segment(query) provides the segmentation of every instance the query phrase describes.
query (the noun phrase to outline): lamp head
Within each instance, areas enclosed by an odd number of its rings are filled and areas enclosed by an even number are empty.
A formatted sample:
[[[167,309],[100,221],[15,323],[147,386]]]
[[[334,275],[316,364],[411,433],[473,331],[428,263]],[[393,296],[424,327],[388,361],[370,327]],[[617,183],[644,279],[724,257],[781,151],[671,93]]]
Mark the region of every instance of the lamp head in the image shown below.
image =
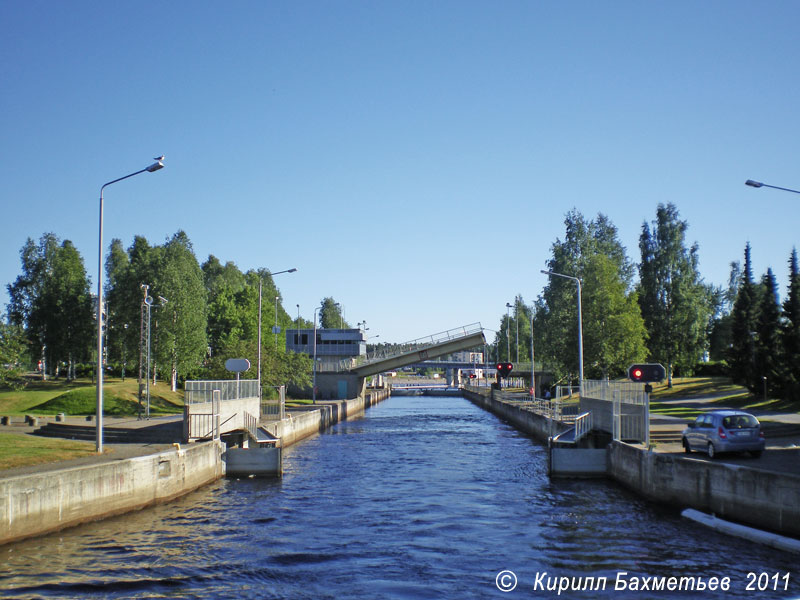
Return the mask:
[[[293,273],[297,271],[297,269],[296,268],[292,268],[287,271],[289,273]]]
[[[751,180],[746,180],[745,185],[756,188],[759,188],[763,186],[763,183],[757,181]]]
[[[156,162],[146,168],[147,172],[154,172],[163,168],[164,166],[163,161],[165,157],[163,155],[155,158]]]

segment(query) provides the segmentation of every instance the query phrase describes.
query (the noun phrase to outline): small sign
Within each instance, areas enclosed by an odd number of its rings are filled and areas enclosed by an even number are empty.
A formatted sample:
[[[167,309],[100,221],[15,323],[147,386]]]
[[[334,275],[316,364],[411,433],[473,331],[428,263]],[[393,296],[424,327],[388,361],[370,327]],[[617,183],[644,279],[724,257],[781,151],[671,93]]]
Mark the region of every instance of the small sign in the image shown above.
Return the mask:
[[[275,334],[279,334],[281,331],[281,327],[279,326],[273,326],[272,329],[272,333]]]
[[[226,370],[233,372],[244,372],[250,369],[250,361],[246,359],[237,359],[233,358],[226,360],[225,365]]]

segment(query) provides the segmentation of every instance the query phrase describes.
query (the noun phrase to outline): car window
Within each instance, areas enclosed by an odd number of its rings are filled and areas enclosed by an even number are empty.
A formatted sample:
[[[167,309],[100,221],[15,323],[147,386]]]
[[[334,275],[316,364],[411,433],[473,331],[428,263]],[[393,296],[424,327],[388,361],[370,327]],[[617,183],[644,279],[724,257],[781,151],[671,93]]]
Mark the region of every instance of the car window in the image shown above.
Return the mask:
[[[733,416],[725,417],[723,420],[723,426],[727,429],[738,429],[758,427],[758,421],[751,415],[735,415]]]

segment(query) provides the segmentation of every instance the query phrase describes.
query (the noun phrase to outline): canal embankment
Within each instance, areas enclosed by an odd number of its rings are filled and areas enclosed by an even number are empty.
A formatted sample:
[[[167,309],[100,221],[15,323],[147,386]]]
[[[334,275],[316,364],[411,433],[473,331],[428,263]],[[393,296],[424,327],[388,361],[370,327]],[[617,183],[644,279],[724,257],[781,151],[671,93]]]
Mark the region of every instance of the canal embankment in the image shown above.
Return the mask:
[[[43,468],[40,472],[14,477],[0,478],[0,544],[35,536],[142,508],[179,497],[224,476],[224,466],[221,457],[224,447],[218,440],[182,446],[177,445],[171,450],[140,456],[63,469]]]
[[[140,509],[177,498],[225,476],[225,444],[213,440],[182,445],[177,443],[168,450],[161,450],[155,453],[112,460],[98,455],[96,462],[68,468],[59,468],[50,463],[23,475],[0,478],[0,545],[56,531],[69,527]],[[283,420],[264,423],[263,427],[280,440],[281,447],[286,447],[324,430],[340,421],[362,415],[367,408],[389,397],[389,390],[370,390],[361,398],[321,402],[302,410],[290,410]]]
[[[284,419],[262,423],[262,427],[272,435],[280,440],[281,447],[285,448],[307,437],[324,431],[331,426],[343,420],[363,415],[366,409],[389,397],[390,391],[383,389],[367,390],[363,396],[345,400],[331,400],[319,401],[315,404],[289,409]]]
[[[800,476],[793,473],[707,460],[680,455],[657,452],[650,448],[612,440],[605,450],[605,476],[651,501],[681,509],[690,508],[711,513],[719,517],[789,536],[800,538]],[[467,399],[502,418],[518,429],[545,443],[566,427],[562,424],[497,397],[491,389],[481,393],[465,390],[464,394]],[[568,451],[560,454],[560,460],[570,460]],[[582,460],[580,449],[574,452],[575,460]]]

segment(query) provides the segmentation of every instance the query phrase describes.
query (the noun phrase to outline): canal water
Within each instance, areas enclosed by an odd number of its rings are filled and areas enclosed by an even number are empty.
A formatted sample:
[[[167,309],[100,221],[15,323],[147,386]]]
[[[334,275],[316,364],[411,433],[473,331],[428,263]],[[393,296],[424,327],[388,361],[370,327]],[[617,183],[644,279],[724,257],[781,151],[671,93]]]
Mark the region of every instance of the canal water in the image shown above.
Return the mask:
[[[546,472],[546,452],[540,444],[462,398],[394,397],[370,409],[363,418],[348,421],[286,450],[283,480],[254,479],[222,480],[175,502],[0,548],[0,596],[26,598],[240,598],[311,599],[656,598],[800,598],[800,558],[713,532],[681,518],[677,512],[657,507],[606,481],[549,481]],[[730,578],[727,591],[684,592],[646,589],[671,577],[687,577],[712,588],[715,579]],[[628,586],[625,591],[613,590],[618,580]],[[515,582],[513,592],[499,591]],[[579,589],[546,589],[565,585]]]

